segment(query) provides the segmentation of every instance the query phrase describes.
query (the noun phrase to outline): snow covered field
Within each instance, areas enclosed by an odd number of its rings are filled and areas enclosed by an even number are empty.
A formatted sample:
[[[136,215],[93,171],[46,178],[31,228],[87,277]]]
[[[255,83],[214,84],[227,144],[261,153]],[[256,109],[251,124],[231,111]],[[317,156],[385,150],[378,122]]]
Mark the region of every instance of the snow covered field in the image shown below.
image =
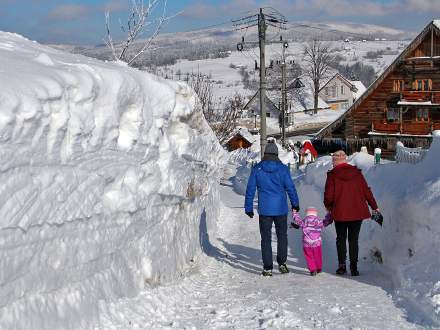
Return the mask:
[[[245,90],[239,72],[241,67],[245,67],[251,75],[250,79],[254,78],[258,81],[258,71],[254,71],[254,61],[259,62],[259,52],[258,48],[247,48],[244,52],[232,51],[230,57],[212,59],[198,60],[194,61],[182,60],[175,64],[170,66],[160,68],[161,73],[177,79],[176,73],[180,71],[181,75],[181,80],[185,78],[186,73],[202,73],[210,76],[214,83],[214,91],[215,95],[218,99],[233,96],[236,91],[247,96],[253,95],[256,91]],[[352,64],[358,61],[373,66],[377,74],[381,73],[397,56],[404,48],[409,43],[406,41],[354,41],[347,43],[343,41],[337,41],[331,42],[333,48],[336,49],[334,53],[344,57],[343,64]],[[286,52],[286,56],[287,60],[293,60],[300,65],[303,60],[303,48],[306,43],[298,42],[291,42]],[[281,53],[281,49],[279,44],[266,45],[266,59],[268,67],[271,60],[275,60],[280,59]],[[393,54],[381,54],[378,58],[364,59],[368,52],[374,52],[379,50],[386,51]]]
[[[165,80],[127,67],[123,64],[107,63],[81,56],[64,53],[28,40],[15,34],[0,32],[0,245],[0,329],[88,329],[98,316],[98,300],[107,301],[126,296],[134,296],[147,286],[163,283],[179,275],[201,254],[201,245],[199,241],[200,221],[204,218],[206,232],[213,232],[218,213],[218,181],[223,152],[200,112],[194,112],[195,96],[186,84]]]

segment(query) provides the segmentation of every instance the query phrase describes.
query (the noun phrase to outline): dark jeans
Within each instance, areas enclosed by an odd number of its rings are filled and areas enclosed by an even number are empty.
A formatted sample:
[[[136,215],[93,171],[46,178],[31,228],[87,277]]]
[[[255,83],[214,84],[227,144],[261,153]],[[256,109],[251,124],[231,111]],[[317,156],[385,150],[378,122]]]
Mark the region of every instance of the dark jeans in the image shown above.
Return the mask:
[[[263,266],[265,270],[273,269],[272,251],[271,240],[272,228],[272,224],[275,223],[275,226],[277,238],[277,261],[279,265],[286,263],[287,257],[287,215],[277,216],[267,216],[259,215],[259,224],[261,239],[261,247],[263,263]]]
[[[336,235],[337,233],[336,244],[339,264],[345,264],[346,258],[346,250],[347,231],[348,233],[349,250],[350,262],[351,265],[356,265],[358,261],[358,253],[359,249],[358,244],[358,240],[362,222],[361,220],[357,221],[335,221]]]

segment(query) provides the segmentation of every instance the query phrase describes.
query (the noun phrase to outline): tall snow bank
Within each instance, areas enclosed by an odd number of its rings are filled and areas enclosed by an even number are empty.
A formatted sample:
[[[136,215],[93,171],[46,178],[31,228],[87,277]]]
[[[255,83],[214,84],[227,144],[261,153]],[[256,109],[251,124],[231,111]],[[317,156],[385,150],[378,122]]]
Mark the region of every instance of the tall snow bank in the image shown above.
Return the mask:
[[[361,268],[366,267],[382,270],[393,279],[395,296],[400,303],[407,308],[409,317],[414,321],[429,326],[440,326],[440,259],[438,255],[440,250],[440,224],[438,220],[440,212],[440,140],[438,136],[433,142],[429,151],[419,164],[390,163],[375,166],[373,156],[362,153],[357,153],[350,157],[350,162],[362,169],[384,215],[384,224],[382,228],[372,221],[364,222],[360,238],[360,258],[367,261],[367,265],[362,265]],[[311,205],[320,206],[320,214],[325,214],[323,203],[323,194],[327,171],[331,168],[331,157],[323,157],[317,162],[308,166],[305,174],[296,182],[302,208]],[[323,233],[325,241],[334,242],[334,230],[328,230]]]
[[[108,63],[51,49],[14,34],[0,32],[0,312],[0,329],[55,329],[90,328],[97,316],[98,302],[137,294],[144,286],[168,280],[178,275],[199,254],[206,234],[214,229],[214,222],[218,214],[218,169],[224,153],[200,112],[194,110],[195,95],[186,84],[167,81],[143,72],[131,69],[122,64]]]

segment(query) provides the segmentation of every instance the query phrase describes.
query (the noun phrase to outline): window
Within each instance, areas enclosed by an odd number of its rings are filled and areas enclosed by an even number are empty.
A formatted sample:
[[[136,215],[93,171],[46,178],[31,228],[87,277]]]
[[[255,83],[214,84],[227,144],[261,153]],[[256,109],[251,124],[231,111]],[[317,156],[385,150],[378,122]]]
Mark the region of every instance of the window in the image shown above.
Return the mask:
[[[395,122],[399,121],[399,109],[397,108],[388,108],[387,111],[387,121],[391,122]]]
[[[327,87],[325,87],[324,91],[325,89],[325,95],[328,96],[329,96],[329,88]]]
[[[270,118],[271,117],[270,112],[266,112],[266,117]]]
[[[393,92],[399,92],[404,91],[404,80],[400,80],[400,79],[398,80],[394,80],[393,83]]]
[[[332,85],[331,94],[332,97],[336,97],[337,86],[335,84],[333,87]]]
[[[418,79],[413,82],[413,89],[419,91],[428,91],[432,90],[432,80],[430,79]]]
[[[419,109],[418,108],[417,113],[416,121],[429,121],[429,110],[427,109]]]
[[[341,85],[341,95],[344,95],[344,87],[345,86]]]

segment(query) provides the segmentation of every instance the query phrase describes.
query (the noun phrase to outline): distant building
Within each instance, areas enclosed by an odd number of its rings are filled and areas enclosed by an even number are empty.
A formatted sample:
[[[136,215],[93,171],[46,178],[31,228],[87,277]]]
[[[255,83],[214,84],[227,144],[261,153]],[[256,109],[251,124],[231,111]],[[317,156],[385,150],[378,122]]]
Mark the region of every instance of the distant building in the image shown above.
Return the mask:
[[[275,118],[279,119],[281,112],[279,103],[281,99],[280,91],[276,91],[266,91],[265,103],[266,115],[267,118]],[[257,91],[248,102],[244,107],[243,110],[247,112],[248,116],[254,114],[260,116],[259,91]],[[286,127],[293,125],[293,112],[288,109],[286,116]]]
[[[243,128],[239,128],[229,139],[226,144],[228,151],[233,151],[237,149],[243,148],[245,149],[250,148],[255,141],[255,137],[251,135],[247,129]]]
[[[351,81],[346,78],[339,73],[337,73],[320,89],[319,96],[334,110],[342,110],[347,109],[353,104],[355,100],[359,98],[366,89],[361,81]]]
[[[288,105],[289,109],[292,113],[303,112],[312,112],[314,109],[314,98],[313,91],[311,85],[310,79],[304,76],[299,77],[288,83],[287,89],[288,91]],[[318,95],[318,111],[323,110],[330,109],[330,106]]]

